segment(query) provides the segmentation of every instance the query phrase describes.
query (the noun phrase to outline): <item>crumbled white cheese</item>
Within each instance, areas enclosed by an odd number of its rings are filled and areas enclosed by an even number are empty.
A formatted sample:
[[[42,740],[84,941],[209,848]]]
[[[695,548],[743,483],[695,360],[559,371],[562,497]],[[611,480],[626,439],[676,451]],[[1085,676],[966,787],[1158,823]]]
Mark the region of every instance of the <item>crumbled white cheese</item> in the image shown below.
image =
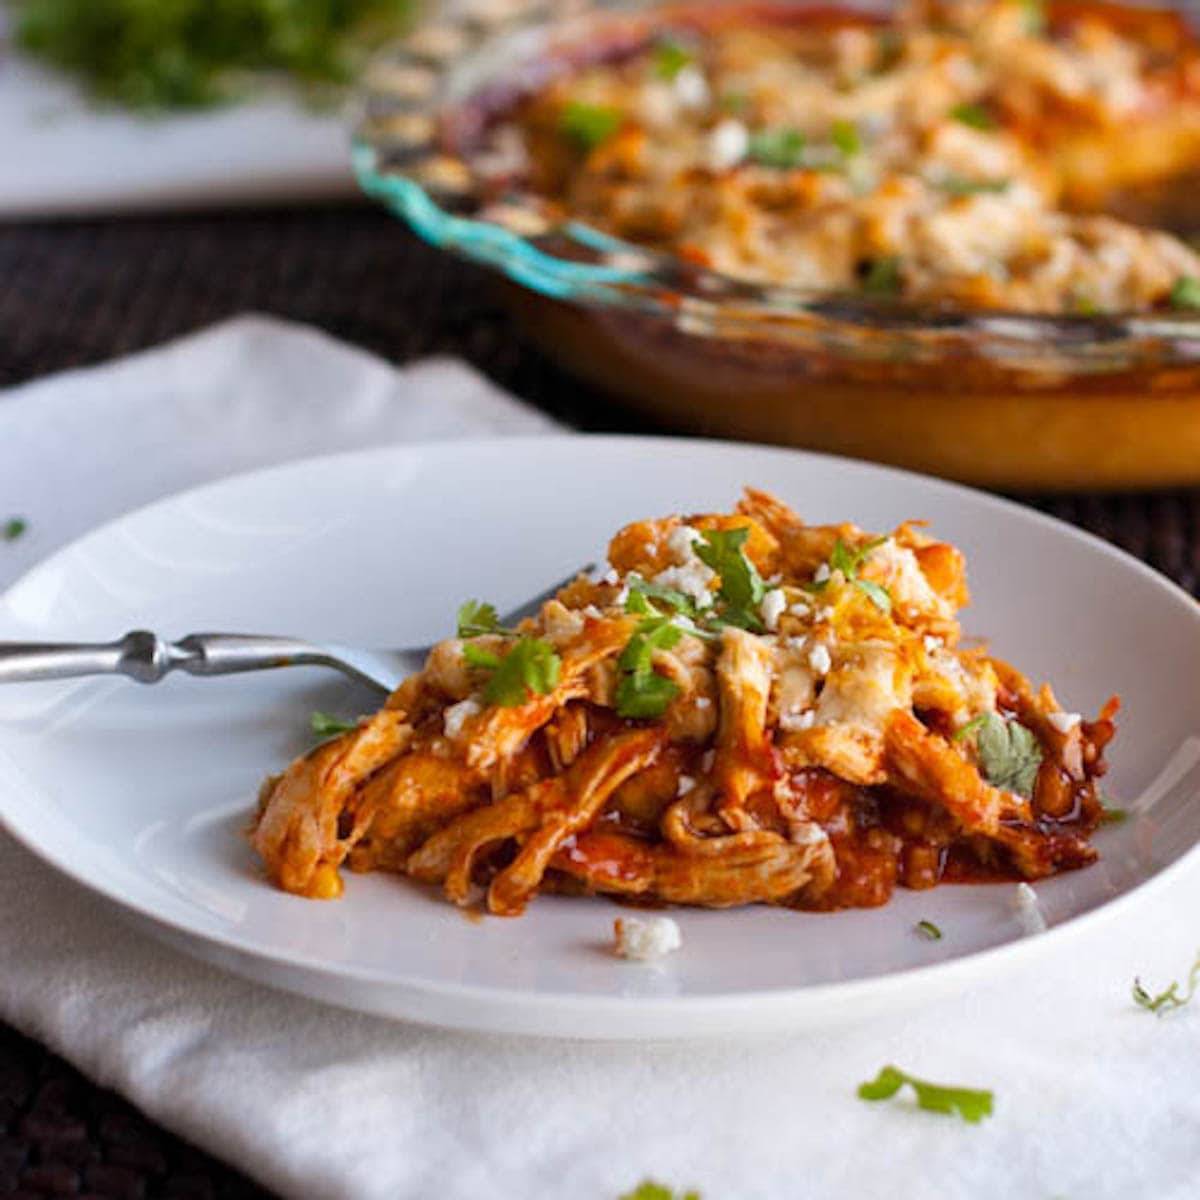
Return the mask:
[[[932,635],[926,634],[923,640],[924,647],[927,653],[931,653],[943,647],[944,643],[942,638]]]
[[[779,619],[787,607],[787,601],[783,589],[775,588],[765,593],[761,602],[760,609],[761,616],[767,631],[775,631],[778,627]]]
[[[715,573],[698,559],[687,564],[667,568],[656,575],[653,580],[655,584],[679,591],[690,597],[700,608],[710,607],[713,602],[713,595],[709,585],[715,577]]]
[[[704,540],[704,536],[702,532],[694,527],[686,524],[680,524],[673,529],[667,537],[666,546],[674,562],[680,565],[687,563],[695,556],[692,548],[695,544]]]
[[[678,777],[676,793],[677,797],[682,796],[691,790],[695,785],[695,778],[682,774]]]
[[[681,929],[673,919],[666,917],[638,918],[625,917],[614,920],[615,952],[617,956],[633,961],[654,961],[682,947]]]
[[[820,622],[821,620],[827,622],[832,620],[835,614],[833,606],[822,606],[815,612],[815,619]]]
[[[630,592],[628,586],[623,586],[614,599],[614,603],[619,607],[623,607],[628,600]]]
[[[671,619],[671,624],[687,633],[694,633],[698,632],[697,627],[690,617],[683,614],[676,614]]]
[[[449,707],[444,711],[444,733],[446,737],[454,739],[460,736],[465,722],[482,711],[482,706],[475,698],[468,698]]]
[[[1032,935],[1044,932],[1047,928],[1047,924],[1040,908],[1036,892],[1028,883],[1020,883],[1016,887],[1012,901],[1025,934]]]
[[[828,562],[822,562],[818,567],[814,573],[812,581],[819,584],[828,581],[831,575],[831,571]]]
[[[722,171],[731,169],[741,162],[749,150],[750,139],[748,130],[742,122],[732,119],[724,119],[717,124],[709,135],[708,148],[708,164],[713,171]]]
[[[709,104],[711,95],[708,83],[703,72],[695,64],[688,64],[676,73],[673,82],[675,96],[683,107],[693,109],[703,109]]]
[[[1082,718],[1079,713],[1069,712],[1053,712],[1046,715],[1048,722],[1059,732],[1064,735],[1069,733],[1081,724]]]
[[[811,648],[808,654],[808,664],[815,673],[822,676],[827,674],[832,666],[832,659],[828,648],[822,643],[818,643]]]
[[[695,701],[695,705],[697,709],[705,710],[711,706],[711,700],[707,697],[700,696]]]
[[[809,605],[799,602],[791,605],[788,609],[788,613],[801,619],[810,615],[811,610]]]
[[[706,774],[710,772],[715,761],[715,751],[709,750],[702,756],[701,763],[701,769]]]
[[[593,619],[602,619],[603,615],[602,611],[595,604],[588,604],[581,610],[584,616]]]
[[[816,714],[815,710],[810,709],[804,712],[794,713],[782,713],[779,722],[780,728],[788,732],[808,730],[812,728],[815,722]]]
[[[616,585],[621,582],[621,578],[615,568],[610,568],[603,577],[602,582],[611,585]]]

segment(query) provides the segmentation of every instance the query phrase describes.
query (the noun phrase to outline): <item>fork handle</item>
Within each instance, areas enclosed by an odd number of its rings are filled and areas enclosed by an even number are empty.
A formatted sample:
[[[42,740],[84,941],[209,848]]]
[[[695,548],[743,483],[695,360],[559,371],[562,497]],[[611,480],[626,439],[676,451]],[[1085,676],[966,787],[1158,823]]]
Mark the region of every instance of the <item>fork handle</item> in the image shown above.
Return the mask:
[[[328,653],[313,645],[290,638],[232,634],[192,634],[174,643],[147,631],[132,631],[115,642],[87,644],[0,643],[0,683],[35,681],[102,675],[123,675],[144,684],[157,683],[173,671],[181,670],[196,676],[214,676],[305,664],[334,665]]]

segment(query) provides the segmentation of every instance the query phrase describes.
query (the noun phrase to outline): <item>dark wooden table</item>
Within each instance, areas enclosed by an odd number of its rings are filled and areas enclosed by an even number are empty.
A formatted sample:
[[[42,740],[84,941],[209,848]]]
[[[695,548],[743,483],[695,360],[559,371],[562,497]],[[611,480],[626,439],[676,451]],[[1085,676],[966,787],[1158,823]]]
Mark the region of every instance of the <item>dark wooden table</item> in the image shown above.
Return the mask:
[[[205,215],[62,224],[0,226],[0,387],[144,348],[241,312],[261,311],[312,324],[398,362],[441,352],[464,357],[503,386],[580,429],[643,432],[655,428],[633,413],[573,380],[521,342],[481,272],[428,249],[380,213],[357,209]],[[235,1198],[263,1196],[253,1184],[139,1116],[121,1099],[90,1084],[47,1050],[0,1024],[0,1196],[82,1194],[116,1197]],[[1138,495],[1021,498],[1127,548],[1195,593],[1200,576],[1200,492],[1188,490]]]

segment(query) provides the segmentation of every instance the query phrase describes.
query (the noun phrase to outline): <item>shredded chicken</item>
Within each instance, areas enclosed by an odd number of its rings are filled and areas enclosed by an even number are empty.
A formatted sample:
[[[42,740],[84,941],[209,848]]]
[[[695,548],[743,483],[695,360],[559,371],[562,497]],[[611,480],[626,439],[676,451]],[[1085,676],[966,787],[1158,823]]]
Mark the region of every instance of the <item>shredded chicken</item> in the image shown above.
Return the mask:
[[[325,899],[341,894],[340,870],[389,870],[438,887],[457,905],[482,902],[496,915],[518,915],[539,890],[594,893],[713,907],[765,902],[820,909],[884,903],[895,884],[926,888],[944,878],[1034,879],[1093,861],[1089,838],[1103,815],[1096,785],[1114,729],[1115,699],[1091,722],[1063,712],[1049,686],[1036,691],[1017,670],[977,648],[961,649],[958,611],[968,598],[962,554],[910,522],[879,538],[850,523],[811,527],[778,499],[750,488],[733,514],[702,514],[639,522],[620,531],[609,546],[612,569],[599,580],[578,578],[515,631],[494,627],[435,645],[423,671],[403,683],[379,713],[318,747],[264,784],[251,837],[272,881],[287,891]],[[535,652],[553,660],[553,671],[515,676],[499,688],[503,667]]]

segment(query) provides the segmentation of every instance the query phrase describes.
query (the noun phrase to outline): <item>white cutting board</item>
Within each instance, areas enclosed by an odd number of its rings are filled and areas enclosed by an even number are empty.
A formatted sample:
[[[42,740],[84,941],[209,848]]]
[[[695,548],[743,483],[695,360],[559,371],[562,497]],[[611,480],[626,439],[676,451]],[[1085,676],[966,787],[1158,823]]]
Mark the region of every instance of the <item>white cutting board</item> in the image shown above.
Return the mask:
[[[75,216],[143,210],[259,203],[285,203],[351,197],[357,193],[349,165],[347,122],[336,114],[313,113],[288,96],[272,96],[219,110],[149,118],[91,104],[68,80],[9,53],[0,58],[0,219]]]

